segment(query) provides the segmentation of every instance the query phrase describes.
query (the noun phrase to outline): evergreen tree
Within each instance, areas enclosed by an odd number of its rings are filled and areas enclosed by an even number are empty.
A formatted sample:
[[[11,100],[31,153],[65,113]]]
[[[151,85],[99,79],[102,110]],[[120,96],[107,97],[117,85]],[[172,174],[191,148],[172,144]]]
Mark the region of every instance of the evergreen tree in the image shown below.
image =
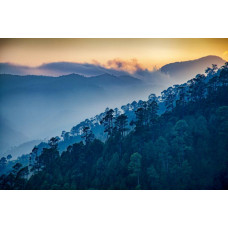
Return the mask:
[[[113,109],[110,109],[106,110],[106,111],[105,115],[101,121],[101,124],[103,124],[105,128],[105,133],[106,131],[109,137],[112,133],[113,129],[113,120],[114,118],[113,113],[114,113]]]
[[[85,139],[85,144],[87,145],[93,141],[95,137],[93,133],[89,127],[87,126],[86,125],[83,129],[83,133],[81,137],[84,139]]]
[[[127,123],[128,123],[127,119],[128,117],[124,114],[122,114],[118,116],[115,121],[115,127],[116,131],[120,133],[122,137],[124,136],[126,131],[128,130],[127,127]]]
[[[139,153],[135,152],[137,153],[133,153],[130,158],[130,162],[128,166],[128,170],[130,171],[131,175],[137,178],[137,188],[140,188],[140,179],[141,165],[141,161],[142,157]]]

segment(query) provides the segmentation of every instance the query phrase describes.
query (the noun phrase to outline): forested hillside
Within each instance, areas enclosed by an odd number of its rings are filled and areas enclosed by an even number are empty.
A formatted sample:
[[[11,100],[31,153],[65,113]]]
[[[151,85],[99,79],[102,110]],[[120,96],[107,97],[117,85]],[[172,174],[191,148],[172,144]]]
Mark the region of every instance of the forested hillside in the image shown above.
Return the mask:
[[[56,77],[40,76],[23,76],[0,74],[0,104],[2,108],[0,110],[0,121],[1,125],[0,136],[0,156],[7,154],[9,150],[13,147],[29,141],[49,138],[53,135],[59,134],[63,129],[70,129],[74,124],[79,122],[104,110],[107,104],[117,106],[128,102],[144,94],[148,95],[150,86],[138,79],[125,75],[117,77],[113,75],[105,74],[87,78],[85,76],[74,74]],[[25,148],[24,153],[27,152]]]
[[[73,136],[64,132],[62,138],[54,137],[49,140],[48,146],[39,153],[39,148],[35,147],[30,155],[28,166],[23,166],[17,162],[10,173],[0,176],[0,189],[228,189],[228,62],[222,67],[218,70],[215,64],[206,70],[206,76],[201,74],[184,84],[171,87],[164,91],[161,97],[151,95],[148,101],[136,102],[122,113],[117,110],[108,109],[100,115],[95,125],[100,127],[103,132],[103,141],[97,139],[90,121],[75,129],[80,142],[70,145],[69,137]],[[1,158],[1,169],[7,161]],[[68,147],[64,150],[59,148]]]
[[[127,112],[134,111],[141,105],[142,101],[136,102],[139,100],[145,100],[151,92],[158,95],[165,89],[172,85],[182,83],[190,79],[198,73],[203,73],[205,69],[213,63],[217,64],[220,68],[226,61],[217,56],[206,56],[199,59],[168,64],[159,69],[148,70],[141,67],[134,61],[135,71],[124,71],[111,69],[92,64],[84,64],[65,62],[60,62],[43,64],[39,67],[32,67],[15,65],[8,63],[0,63],[0,107],[0,123],[1,127],[0,132],[0,157],[11,154],[14,159],[24,154],[28,154],[34,145],[33,142],[38,140],[43,141],[54,135],[60,135],[62,130],[69,131],[74,125],[74,127],[71,132],[67,133],[65,139],[70,137],[70,140],[64,140],[64,144],[60,142],[59,147],[60,151],[66,150],[67,146],[75,142],[79,142],[81,138],[76,136],[79,129],[76,125],[82,121],[92,126],[97,122],[99,123],[101,115],[95,115],[102,112],[106,107],[113,108],[119,108],[123,105],[121,112]],[[98,127],[92,128],[97,138],[103,140],[106,138],[103,134],[102,130],[99,125]],[[55,77],[47,76],[54,71]],[[93,120],[83,121],[94,116]],[[115,62],[120,66],[124,63],[119,62]],[[32,147],[27,147],[28,143]],[[130,116],[134,117],[134,113]]]

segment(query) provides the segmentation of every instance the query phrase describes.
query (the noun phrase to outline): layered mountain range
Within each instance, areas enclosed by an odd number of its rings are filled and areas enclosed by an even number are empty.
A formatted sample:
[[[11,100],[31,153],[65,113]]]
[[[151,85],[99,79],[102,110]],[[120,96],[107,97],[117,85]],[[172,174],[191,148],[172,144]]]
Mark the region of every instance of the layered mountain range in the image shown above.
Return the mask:
[[[39,140],[33,142],[35,143],[55,135],[60,135],[63,129],[69,132],[71,128],[84,120],[103,112],[106,107],[127,109],[126,104],[136,100],[134,104],[138,104],[137,100],[145,100],[152,93],[159,95],[165,88],[192,78],[198,73],[203,73],[205,69],[213,64],[222,65],[225,61],[216,56],[208,56],[203,58],[191,61],[177,63],[173,63],[163,66],[160,70],[150,71],[146,70],[142,71],[138,71],[133,74],[97,67],[95,72],[91,69],[96,66],[91,65],[82,67],[80,64],[65,64],[59,63],[42,65],[42,69],[52,72],[56,69],[56,72],[63,73],[72,73],[67,75],[57,77],[32,75],[20,76],[29,68],[0,63],[0,98],[1,108],[0,113],[1,127],[0,131],[1,139],[0,145],[1,155],[7,155],[9,152],[15,157],[21,154],[16,153],[18,145],[23,144],[20,148],[21,153],[29,153],[34,145],[28,141]],[[93,72],[100,73],[96,76],[90,76]],[[13,75],[9,73],[14,73],[18,72],[18,75]],[[23,145],[27,145],[24,151]],[[86,74],[88,67],[90,71]],[[76,129],[81,127],[74,127]]]

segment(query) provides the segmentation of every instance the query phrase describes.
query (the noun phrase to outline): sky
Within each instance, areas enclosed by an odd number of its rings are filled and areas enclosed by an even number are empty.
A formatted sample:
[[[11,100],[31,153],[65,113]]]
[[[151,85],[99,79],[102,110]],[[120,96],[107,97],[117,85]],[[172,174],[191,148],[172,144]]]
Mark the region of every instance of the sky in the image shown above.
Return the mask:
[[[204,38],[196,39],[160,39],[156,38],[146,39],[137,39],[133,38],[119,39],[97,39],[93,38],[79,39],[56,39],[52,38],[36,39],[18,39],[0,39],[0,63],[9,63],[28,66],[31,67],[36,67],[45,63],[56,62],[66,62],[89,63],[100,65],[110,68],[119,68],[120,64],[123,70],[134,71],[135,66],[139,65],[143,68],[151,70],[155,67],[159,68],[168,63],[180,61],[184,61],[196,59],[208,55],[216,55],[228,61],[228,39],[208,39]]]

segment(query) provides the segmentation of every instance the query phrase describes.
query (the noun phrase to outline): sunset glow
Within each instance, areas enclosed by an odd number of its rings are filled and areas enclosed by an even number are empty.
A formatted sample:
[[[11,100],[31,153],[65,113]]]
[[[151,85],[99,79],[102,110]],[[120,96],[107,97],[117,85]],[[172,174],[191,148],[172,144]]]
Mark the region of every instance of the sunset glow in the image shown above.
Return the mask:
[[[116,63],[120,61],[125,63],[121,65],[121,69],[126,69],[129,71],[134,70],[135,64],[139,64],[142,68],[146,68],[150,70],[156,67],[160,67],[170,62],[183,61],[194,59],[209,55],[216,55],[228,61],[228,39],[0,39],[0,62],[5,63],[7,62],[15,64],[30,66],[37,66],[44,63],[64,61],[84,63],[94,63],[108,67],[116,68],[120,66]]]

